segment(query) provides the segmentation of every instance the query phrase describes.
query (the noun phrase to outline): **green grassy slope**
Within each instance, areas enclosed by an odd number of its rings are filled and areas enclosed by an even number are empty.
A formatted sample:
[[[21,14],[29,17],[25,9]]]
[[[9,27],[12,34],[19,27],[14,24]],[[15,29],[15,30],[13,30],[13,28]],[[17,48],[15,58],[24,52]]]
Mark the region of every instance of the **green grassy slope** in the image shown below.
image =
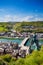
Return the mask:
[[[29,56],[28,54],[25,58],[21,58],[17,59],[8,54],[1,56],[0,57],[0,65],[43,65],[43,45],[40,50],[41,51],[33,51]]]

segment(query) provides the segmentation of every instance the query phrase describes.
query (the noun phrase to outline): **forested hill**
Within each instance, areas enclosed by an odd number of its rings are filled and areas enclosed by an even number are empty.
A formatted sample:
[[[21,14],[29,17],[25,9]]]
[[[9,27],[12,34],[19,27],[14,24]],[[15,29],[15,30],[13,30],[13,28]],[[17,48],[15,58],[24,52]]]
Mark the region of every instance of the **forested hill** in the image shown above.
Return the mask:
[[[43,21],[38,21],[36,22],[0,22],[0,32],[3,32],[8,31],[12,29],[20,32],[25,32],[23,31],[28,32],[30,32],[28,31],[32,32],[30,31],[35,32],[33,31],[38,32],[43,32]],[[30,29],[31,27],[31,31]]]
[[[43,21],[39,21],[35,22],[17,22],[16,24],[23,26],[28,25],[39,26],[43,26]]]
[[[21,32],[25,31],[29,32],[27,31],[38,32],[43,32],[43,21],[39,21],[37,22],[17,22],[14,27],[14,29]],[[30,29],[31,27],[31,31]],[[27,26],[28,26],[28,27],[27,28]]]
[[[16,24],[21,25],[25,25],[23,26],[28,25],[39,26],[43,26],[43,21],[39,21],[29,22],[22,21],[24,22],[0,22],[0,25],[14,25],[14,24],[18,25]]]

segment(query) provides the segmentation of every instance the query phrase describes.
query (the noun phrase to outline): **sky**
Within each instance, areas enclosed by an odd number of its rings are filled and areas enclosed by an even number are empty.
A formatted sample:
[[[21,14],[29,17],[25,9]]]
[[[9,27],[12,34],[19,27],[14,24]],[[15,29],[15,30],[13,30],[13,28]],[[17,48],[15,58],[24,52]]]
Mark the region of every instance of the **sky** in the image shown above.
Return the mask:
[[[17,22],[28,21],[43,21],[43,0],[0,0],[0,22],[6,22],[10,21],[14,22],[12,21],[16,22],[17,20]]]

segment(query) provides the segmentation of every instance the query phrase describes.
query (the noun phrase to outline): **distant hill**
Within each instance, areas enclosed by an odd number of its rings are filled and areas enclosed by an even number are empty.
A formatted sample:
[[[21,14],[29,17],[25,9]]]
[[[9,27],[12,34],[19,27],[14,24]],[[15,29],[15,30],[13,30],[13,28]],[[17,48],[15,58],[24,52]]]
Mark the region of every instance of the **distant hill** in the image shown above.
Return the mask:
[[[11,29],[15,30],[19,32],[43,32],[43,21],[38,21],[28,22],[22,21],[24,22],[0,22],[0,32],[10,31]]]
[[[14,29],[17,31],[22,32],[43,32],[43,21],[39,21],[35,22],[18,22],[14,25]]]

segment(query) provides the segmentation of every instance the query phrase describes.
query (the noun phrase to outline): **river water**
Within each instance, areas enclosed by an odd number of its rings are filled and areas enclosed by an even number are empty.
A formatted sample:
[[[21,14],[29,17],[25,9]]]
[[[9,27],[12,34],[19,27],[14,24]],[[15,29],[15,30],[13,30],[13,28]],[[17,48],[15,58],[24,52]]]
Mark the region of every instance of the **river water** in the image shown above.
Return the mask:
[[[23,39],[16,38],[18,39],[11,39],[13,40],[9,39],[0,39],[0,42],[5,42],[3,43],[9,42],[7,43],[13,42],[11,43],[16,43],[20,44],[21,43]],[[29,46],[31,42],[31,40],[28,40],[25,46]],[[37,48],[35,44],[35,42],[32,46],[32,49],[36,49]],[[39,40],[39,43],[40,45],[43,44],[43,40]]]

